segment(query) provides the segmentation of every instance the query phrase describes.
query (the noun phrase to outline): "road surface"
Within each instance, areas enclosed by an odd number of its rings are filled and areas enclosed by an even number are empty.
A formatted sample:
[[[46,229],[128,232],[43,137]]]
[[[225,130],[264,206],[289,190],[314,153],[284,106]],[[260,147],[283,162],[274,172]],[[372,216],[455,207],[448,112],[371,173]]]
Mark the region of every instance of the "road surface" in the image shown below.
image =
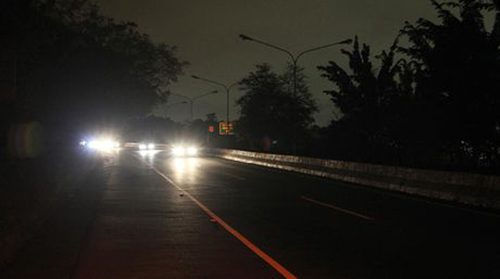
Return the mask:
[[[100,279],[109,278],[198,278],[202,279],[267,278],[326,278],[345,279],[388,278],[500,278],[500,218],[497,214],[465,209],[341,182],[232,162],[215,158],[174,158],[165,152],[122,151],[107,156],[100,170],[89,175],[65,203],[61,205],[40,232],[27,243],[13,262],[0,274],[2,278]]]

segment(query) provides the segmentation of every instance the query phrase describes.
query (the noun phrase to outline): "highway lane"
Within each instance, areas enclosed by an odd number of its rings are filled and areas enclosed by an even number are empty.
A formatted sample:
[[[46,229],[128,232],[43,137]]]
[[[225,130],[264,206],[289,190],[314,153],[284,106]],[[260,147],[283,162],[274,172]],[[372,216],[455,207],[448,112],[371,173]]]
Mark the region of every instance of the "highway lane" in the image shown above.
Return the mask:
[[[499,278],[500,271],[500,220],[498,216],[430,203],[405,196],[334,181],[297,174],[241,164],[214,158],[172,158],[160,153],[153,156],[143,155],[142,160],[153,166],[208,207],[300,278]]]
[[[26,245],[18,259],[1,278],[93,278],[201,278],[353,278],[500,278],[500,219],[497,215],[442,205],[397,194],[330,180],[243,164],[215,158],[173,158],[164,152],[143,152],[123,150],[107,157],[101,171],[92,172],[65,207],[61,207],[40,235]]]
[[[90,278],[94,279],[109,278],[201,278],[281,278],[278,274],[248,251],[209,218],[195,204],[185,197],[172,184],[167,183],[148,166],[128,154],[120,154],[116,160],[116,168],[111,174],[90,234],[72,278],[81,279]]]

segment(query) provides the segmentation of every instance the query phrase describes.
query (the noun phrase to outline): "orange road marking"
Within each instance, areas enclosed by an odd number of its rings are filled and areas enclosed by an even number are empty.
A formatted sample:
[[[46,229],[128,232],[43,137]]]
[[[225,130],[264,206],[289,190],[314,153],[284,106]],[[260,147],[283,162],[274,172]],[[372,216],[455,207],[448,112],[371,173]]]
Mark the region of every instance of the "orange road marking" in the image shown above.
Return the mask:
[[[337,210],[363,219],[373,221],[374,219],[374,218],[363,215],[349,210],[334,206],[334,205],[329,204],[322,202],[303,196],[301,198],[307,201],[320,205]]]
[[[260,249],[245,237],[238,232],[229,225],[222,219],[194,197],[175,183],[175,182],[155,168],[154,166],[144,163],[150,166],[156,173],[167,181],[189,198],[199,207],[213,220],[219,224],[235,237],[257,255],[268,264],[281,274],[284,278],[291,279],[297,279],[297,277],[290,272],[284,267],[271,257]]]

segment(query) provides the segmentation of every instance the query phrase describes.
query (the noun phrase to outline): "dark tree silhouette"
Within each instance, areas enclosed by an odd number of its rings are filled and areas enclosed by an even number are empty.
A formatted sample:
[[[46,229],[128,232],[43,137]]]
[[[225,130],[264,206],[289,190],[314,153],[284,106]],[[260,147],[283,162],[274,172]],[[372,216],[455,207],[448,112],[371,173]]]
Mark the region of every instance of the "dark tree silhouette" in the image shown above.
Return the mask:
[[[152,116],[142,117],[129,119],[125,127],[122,140],[134,142],[150,142],[172,144],[178,139],[182,137],[184,126],[180,123],[175,122],[171,119]]]
[[[406,65],[404,59],[396,63],[395,58],[397,47],[397,39],[388,51],[384,51],[376,57],[380,60],[380,67],[377,71],[373,65],[369,46],[364,43],[361,47],[356,36],[352,51],[342,50],[349,60],[349,72],[345,70],[335,62],[330,61],[328,65],[317,67],[323,72],[322,76],[328,79],[335,85],[337,89],[325,91],[340,110],[342,114],[341,118],[333,121],[331,126],[335,131],[333,137],[340,141],[341,150],[352,155],[358,153],[357,158],[352,159],[369,159],[376,151],[380,153],[381,149],[388,148],[394,148],[400,145],[399,141],[391,135],[392,131],[397,125],[394,115],[395,101],[411,93],[413,89],[411,76],[404,70]]]
[[[329,80],[336,84],[336,89],[327,92],[343,114],[340,120],[332,122],[330,129],[330,140],[338,140],[332,146],[341,146],[346,158],[360,151],[365,156],[355,156],[351,159],[370,160],[380,162],[387,162],[388,155],[397,155],[406,164],[424,167],[499,167],[500,129],[500,56],[500,1],[463,0],[439,3],[432,0],[440,21],[436,23],[421,18],[414,24],[407,23],[399,35],[409,39],[405,47],[399,47],[396,40],[390,50],[379,55],[380,67],[376,74],[370,58],[370,48],[364,44],[361,48],[356,40],[352,51],[343,51],[349,58],[350,73],[334,62],[319,68]],[[495,11],[495,19],[491,29],[486,26],[485,16]],[[396,59],[398,52],[404,59]]]
[[[240,82],[241,90],[245,92],[243,96],[237,100],[240,110],[241,115],[237,125],[238,131],[248,142],[252,148],[260,148],[269,149],[270,144],[274,144],[274,150],[278,149],[290,152],[293,144],[299,134],[304,133],[306,128],[310,126],[313,120],[312,113],[317,109],[304,83],[304,77],[298,78],[298,93],[296,97],[288,90],[289,76],[286,74],[282,76],[272,71],[269,65],[265,64],[257,65],[257,69]]]
[[[18,75],[18,94],[15,103],[17,120],[37,120],[49,127],[56,129],[61,136],[63,130],[69,134],[81,129],[94,128],[101,125],[120,124],[129,118],[144,115],[150,110],[153,104],[167,97],[169,84],[176,79],[185,63],[178,60],[175,56],[175,48],[164,44],[154,44],[147,35],[139,32],[136,25],[130,22],[116,22],[112,19],[101,15],[95,5],[86,0],[24,0],[3,2],[0,13],[2,18],[2,39],[15,42],[18,59],[17,67]]]
[[[431,134],[435,137],[434,144],[437,144],[441,153],[448,154],[455,160],[463,164],[485,164],[492,165],[498,158],[498,149],[500,145],[500,57],[500,1],[461,0],[456,2],[439,3],[433,0],[432,2],[439,16],[439,24],[421,18],[414,24],[407,23],[401,33],[409,38],[410,46],[400,49],[412,59],[417,79],[416,99],[420,110],[418,114],[422,122],[426,121],[426,127],[418,134]],[[491,32],[486,26],[484,17],[493,11],[497,13]]]

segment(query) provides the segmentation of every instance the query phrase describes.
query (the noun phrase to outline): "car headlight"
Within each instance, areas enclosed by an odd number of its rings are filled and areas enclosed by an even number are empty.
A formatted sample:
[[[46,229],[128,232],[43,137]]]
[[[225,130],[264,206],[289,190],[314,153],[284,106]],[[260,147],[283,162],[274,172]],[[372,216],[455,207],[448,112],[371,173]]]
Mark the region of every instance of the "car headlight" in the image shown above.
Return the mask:
[[[108,150],[114,148],[114,144],[115,144],[114,142],[109,140],[106,140],[101,142],[101,149],[106,150]]]
[[[139,149],[141,150],[143,150],[147,149],[147,145],[145,144],[139,144]]]
[[[118,142],[111,140],[92,140],[87,143],[87,147],[91,149],[93,149],[103,151],[113,150],[114,149],[119,148],[120,144]]]
[[[172,151],[175,156],[184,156],[186,152],[185,148],[181,147],[174,147]]]
[[[92,141],[89,141],[87,145],[88,147],[89,148],[94,149],[98,149],[99,145],[99,141],[95,140],[90,140]]]
[[[155,149],[155,144],[148,144],[147,148],[151,150]]]
[[[187,154],[191,156],[193,156],[197,154],[198,153],[198,149],[195,147],[189,147],[187,150]]]

